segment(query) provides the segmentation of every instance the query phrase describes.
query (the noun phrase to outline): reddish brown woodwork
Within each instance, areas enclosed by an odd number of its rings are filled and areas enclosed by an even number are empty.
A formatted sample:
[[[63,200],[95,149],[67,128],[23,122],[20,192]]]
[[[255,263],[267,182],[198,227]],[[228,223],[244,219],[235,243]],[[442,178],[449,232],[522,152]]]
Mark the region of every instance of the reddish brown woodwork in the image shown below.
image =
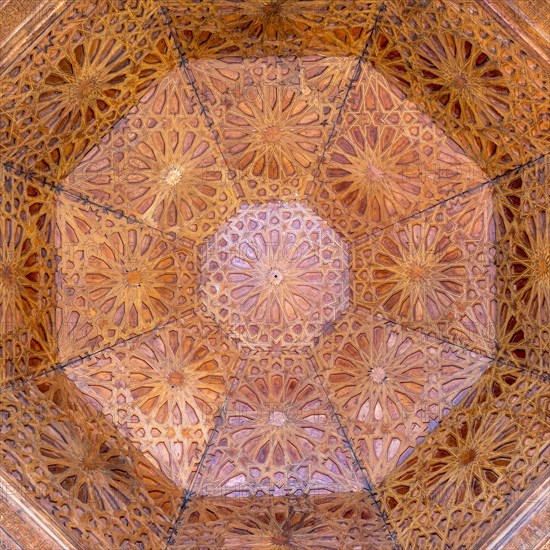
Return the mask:
[[[316,364],[336,410],[371,482],[377,484],[411,453],[413,449],[463,397],[466,391],[488,367],[489,360],[478,355],[388,322],[374,320],[373,315],[359,309],[350,314],[335,326],[334,333],[324,337],[315,352]]]
[[[160,549],[171,543],[178,548],[474,548],[507,534],[513,517],[548,475],[548,369],[550,353],[550,225],[548,214],[548,88],[542,41],[535,47],[486,9],[487,2],[431,1],[207,0],[79,0],[28,21],[9,44],[25,44],[0,62],[0,418],[0,477],[24,493],[31,509],[74,548]],[[27,522],[16,544],[31,550],[40,545]],[[0,33],[9,33],[19,22],[10,19]],[[528,0],[506,0],[509,7]]]
[[[175,64],[175,54],[170,44],[168,31],[158,18],[156,4],[150,0],[134,0],[127,2],[102,0],[94,3],[83,1],[71,2],[67,10],[33,45],[28,51],[11,65],[2,76],[0,88],[0,151],[4,162],[10,161],[55,178],[68,174],[78,160],[114,123],[132,107],[150,84],[163,77]]]
[[[518,365],[548,373],[550,369],[550,220],[549,214],[550,204],[549,183],[550,163],[546,158],[495,181],[495,209],[497,215],[498,273],[499,322],[497,335],[500,355],[505,361],[512,361]]]
[[[382,521],[368,496],[358,493],[305,497],[288,497],[236,499],[228,498],[194,498],[185,512],[175,540],[174,549],[194,548],[281,548],[296,547],[310,550],[359,547],[363,546],[384,550],[394,547],[384,528]]]
[[[548,475],[550,465],[546,448],[550,430],[548,411],[548,396],[539,379],[528,374],[521,374],[517,369],[494,366],[486,372],[467,397],[415,451],[409,458],[386,478],[381,488],[382,503],[392,527],[398,534],[399,541],[404,548],[430,547],[442,548],[446,545],[465,549],[471,547],[509,507],[513,505],[532,484]]]
[[[194,488],[198,494],[204,495],[241,497],[245,496],[322,494],[360,490],[364,481],[354,462],[334,413],[309,361],[292,354],[284,354],[274,357],[267,352],[249,357],[239,374],[237,387],[229,396],[223,421],[219,427]]]
[[[118,209],[144,223],[164,231],[175,231],[181,236],[197,239],[211,233],[235,209],[235,199],[230,189],[227,171],[211,133],[200,114],[200,108],[192,88],[185,80],[180,70],[171,73],[157,86],[150,90],[142,100],[84,159],[63,183],[67,189],[89,197],[95,202]]]
[[[328,58],[312,56],[300,59],[269,58],[257,60],[234,58],[226,60],[199,60],[191,65],[190,71],[201,100],[206,107],[209,118],[234,181],[233,185],[236,195],[247,200],[262,201],[280,199],[291,200],[304,197],[306,183],[312,182],[326,142],[344,99],[346,88],[357,63],[354,58]]]
[[[336,228],[354,237],[361,236],[405,218],[412,212],[418,212],[446,198],[475,187],[484,181],[484,175],[476,164],[467,158],[461,149],[412,104],[406,100],[403,93],[364,61],[361,66],[361,74],[346,103],[341,124],[327,158],[320,168],[319,183],[310,190],[315,194],[315,203]]]
[[[160,233],[95,207],[85,206],[62,195],[56,206],[56,248],[60,257],[56,275],[58,282],[57,317],[59,356],[63,360],[103,348],[123,338],[144,332],[179,316],[193,308],[196,301],[194,294],[197,274],[194,252],[185,245]]]
[[[0,386],[39,372],[56,361],[54,314],[54,274],[55,266],[53,242],[54,207],[55,201],[50,190],[37,183],[16,175],[10,170],[0,167],[1,190],[0,197]]]
[[[334,230],[308,208],[298,203],[272,203],[261,206],[245,206],[203,246],[201,266],[201,295],[204,310],[245,345],[267,349],[305,345],[309,344],[347,308],[349,299],[348,245]]]
[[[482,169],[494,176],[548,152],[548,122],[547,117],[548,67],[508,36],[504,36],[493,14],[485,10],[481,3],[434,1],[427,6],[399,0],[392,0],[386,3],[387,15],[382,20],[371,51],[371,57],[376,67],[395,82],[425,113],[434,118]]]
[[[64,528],[67,534],[81,541],[86,547],[97,546],[124,548],[143,548],[160,547],[170,518],[174,517],[178,505],[176,489],[122,438],[117,434],[106,420],[80,408],[64,409],[43,396],[34,384],[30,383],[21,391],[0,393],[0,413],[3,422],[0,437],[0,456],[3,470],[29,495]]]
[[[485,188],[466,197],[455,199],[435,208],[370,235],[365,243],[353,248],[352,267],[354,274],[354,285],[352,296],[355,303],[381,315],[385,319],[488,354],[494,353],[495,296],[494,229],[490,189]]]
[[[68,369],[67,374],[95,407],[114,423],[119,432],[139,447],[146,457],[169,477],[184,487],[188,485],[205,449],[216,419],[229,388],[231,377],[235,375],[238,366],[236,349],[217,326],[197,316],[185,316],[181,321],[155,331]]]
[[[246,57],[262,57],[268,55],[286,56],[316,54],[345,56],[351,54],[357,55],[362,52],[374,23],[379,5],[376,1],[353,2],[316,0],[301,0],[265,1],[247,0],[211,2],[204,0],[189,5],[179,0],[162,0],[162,5],[166,6],[171,26],[175,31],[183,51],[189,58],[222,57],[240,55]]]

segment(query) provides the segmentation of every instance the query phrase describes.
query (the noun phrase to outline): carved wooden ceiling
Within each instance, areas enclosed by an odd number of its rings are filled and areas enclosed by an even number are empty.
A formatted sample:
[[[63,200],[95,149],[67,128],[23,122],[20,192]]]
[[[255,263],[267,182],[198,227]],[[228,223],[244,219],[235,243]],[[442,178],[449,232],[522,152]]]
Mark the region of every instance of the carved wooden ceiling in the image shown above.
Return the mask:
[[[548,497],[550,421],[550,169],[547,20],[532,22],[529,1],[317,0],[168,0],[32,1],[22,12],[9,0],[0,13],[9,23],[0,35],[0,164],[0,547],[10,549],[319,548],[518,548],[545,544],[540,499]],[[515,515],[534,517],[532,530],[517,527]]]

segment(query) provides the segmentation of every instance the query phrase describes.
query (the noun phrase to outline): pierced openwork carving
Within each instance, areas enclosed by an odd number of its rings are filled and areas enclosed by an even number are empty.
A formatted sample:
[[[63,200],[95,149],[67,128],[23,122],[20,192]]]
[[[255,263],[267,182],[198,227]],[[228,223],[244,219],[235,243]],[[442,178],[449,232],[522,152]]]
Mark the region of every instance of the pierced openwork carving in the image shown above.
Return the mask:
[[[310,344],[348,305],[349,278],[347,244],[324,222],[309,209],[298,203],[270,203],[263,205],[246,205],[203,246],[201,264],[201,294],[205,310],[219,322],[227,332],[238,338],[246,345],[268,349]]]
[[[439,0],[432,2],[428,6],[392,0],[387,3],[387,14],[383,19],[373,47],[371,57],[376,67],[392,78],[409,97],[446,129],[472,159],[493,177],[549,151],[545,136],[548,132],[547,109],[547,68],[537,64],[536,58],[508,37],[504,37],[497,21],[481,4],[455,3]]]
[[[118,209],[149,225],[165,231],[176,231],[178,235],[194,239],[201,238],[210,233],[230,214],[236,203],[227,184],[227,171],[208,128],[200,115],[196,97],[190,85],[184,79],[182,72],[177,70],[148,92],[137,107],[130,112],[84,159],[63,183],[67,188],[98,202]]]
[[[546,447],[550,432],[550,422],[547,391],[538,378],[498,365],[487,371],[461,406],[457,407],[410,457],[387,477],[381,488],[381,501],[388,515],[388,519],[404,548],[437,547],[470,548],[510,506],[514,505],[528,487],[548,474],[550,467]]]
[[[342,122],[322,166],[318,184],[314,188],[315,195],[314,204],[339,229],[353,237],[362,235],[403,219],[436,203],[445,198],[474,187],[485,180],[481,170],[462,153],[461,149],[412,104],[405,99],[403,94],[383,76],[363,62],[359,79],[354,86],[344,108]]]
[[[41,36],[28,53],[16,61],[3,76],[0,91],[0,149],[4,161],[9,159],[29,169],[42,172],[54,177],[61,177],[67,174],[82,155],[123,115],[133,106],[149,85],[164,76],[175,64],[175,53],[169,45],[168,28],[160,25],[155,2],[148,0],[134,0],[127,2],[103,0],[92,3],[84,1],[72,2],[68,9],[45,34]]]
[[[385,319],[432,334],[439,338],[491,354],[494,350],[495,299],[494,232],[490,189],[486,188],[465,198],[456,199],[372,235],[365,243],[353,249],[352,269],[355,273],[353,298],[356,303],[382,315]]]
[[[95,208],[74,202],[62,195],[57,204],[57,221],[56,244],[60,258],[57,274],[58,284],[57,317],[60,358],[66,359],[110,345],[119,339],[144,332],[171,319],[177,318],[193,307],[196,275],[196,267],[193,253],[178,241],[170,240],[162,234]]]
[[[0,201],[0,386],[30,374],[35,374],[55,362],[54,295],[54,275],[55,265],[53,245],[54,199],[50,190],[14,174],[1,168],[0,173],[1,186]]]
[[[308,55],[315,54],[346,56],[350,54],[361,55],[374,22],[379,5],[378,1],[355,2],[307,0],[264,1],[248,0],[210,2],[205,0],[184,6],[179,0],[162,0],[162,4],[167,8],[171,21],[186,56],[192,58],[204,58],[236,56],[249,57]]]
[[[174,542],[174,549],[195,548],[266,548],[279,549],[291,547],[315,550],[332,550],[336,548],[372,548],[388,550],[393,547],[370,497],[363,493],[346,493],[337,495],[300,497],[250,498],[246,499],[208,498],[194,498],[186,510]]]
[[[495,207],[497,218],[497,248],[499,317],[498,336],[500,356],[507,361],[512,361],[520,366],[550,372],[550,263],[550,161],[547,157],[495,181]]]
[[[222,421],[194,488],[199,494],[232,496],[233,497],[296,494],[322,494],[362,489],[361,474],[357,472],[354,463],[324,390],[316,379],[314,371],[309,361],[293,354],[274,356],[270,353],[252,355],[246,359],[236,388],[229,397]]]
[[[161,548],[169,520],[177,513],[178,493],[165,477],[157,471],[112,429],[109,423],[100,417],[78,409],[64,410],[47,399],[29,382],[24,389],[15,393],[0,392],[0,415],[2,419],[2,430],[0,434],[0,456],[3,470],[20,484],[22,488],[71,535],[87,546],[114,548]]]
[[[223,335],[218,327],[193,314],[181,321],[100,354],[67,370],[67,374],[96,407],[157,466],[169,477],[183,486],[187,486],[206,446],[217,415],[229,388],[229,378],[235,374],[237,366],[237,351]]]
[[[217,135],[226,161],[232,170],[236,195],[247,200],[262,201],[277,199],[291,200],[303,197],[306,183],[310,181],[317,166],[344,97],[351,73],[356,64],[354,59],[323,58],[315,56],[302,59],[269,58],[260,60],[245,60],[238,58],[227,60],[201,60],[191,65],[191,72],[201,99],[206,106],[213,128]]]
[[[315,360],[331,400],[339,414],[345,429],[371,482],[378,484],[390,473],[460,400],[489,364],[489,360],[478,355],[387,322],[377,321],[366,312],[359,310],[336,325],[333,333],[324,338],[315,351]]]

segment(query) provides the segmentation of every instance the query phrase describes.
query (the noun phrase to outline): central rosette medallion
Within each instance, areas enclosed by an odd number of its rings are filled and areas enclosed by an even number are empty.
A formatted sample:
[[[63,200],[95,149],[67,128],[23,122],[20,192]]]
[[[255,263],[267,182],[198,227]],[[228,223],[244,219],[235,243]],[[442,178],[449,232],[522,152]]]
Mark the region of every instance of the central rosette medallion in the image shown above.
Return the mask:
[[[267,349],[309,345],[334,321],[337,315],[349,306],[349,259],[347,243],[324,221],[308,208],[300,204],[278,202],[259,205],[245,205],[205,243],[202,249],[202,261],[201,295],[205,311],[216,319],[227,332],[249,346]]]

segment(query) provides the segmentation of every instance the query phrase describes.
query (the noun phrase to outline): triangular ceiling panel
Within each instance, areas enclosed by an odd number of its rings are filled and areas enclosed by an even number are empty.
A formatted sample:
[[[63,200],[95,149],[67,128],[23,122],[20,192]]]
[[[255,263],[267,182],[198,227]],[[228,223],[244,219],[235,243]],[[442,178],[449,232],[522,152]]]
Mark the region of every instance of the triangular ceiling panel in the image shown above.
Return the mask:
[[[357,453],[358,459],[371,482],[376,485],[412,452],[413,448],[425,438],[464,396],[490,363],[489,359],[393,323],[377,320],[368,312],[358,309],[337,324],[333,333],[323,339],[315,351],[315,359],[331,400]]]
[[[365,485],[334,412],[309,360],[294,354],[282,354],[258,353],[247,358],[238,376],[238,381],[225,406],[224,417],[217,429],[202,470],[193,488],[198,495],[227,496],[267,496],[321,494],[359,490]]]
[[[197,274],[194,252],[174,238],[148,228],[105,210],[85,204],[62,194],[57,204],[56,249],[60,257],[56,274],[58,290],[57,315],[59,356],[61,361],[104,348],[121,339],[150,330],[191,310],[195,304],[194,290]]]
[[[491,189],[484,188],[464,197],[459,197],[368,236],[364,243],[354,247],[352,257],[352,270],[355,278],[352,299],[355,303],[388,320],[490,356],[494,355],[496,308],[495,300],[496,272],[494,261],[494,230]]]
[[[235,207],[235,200],[229,187],[228,173],[216,143],[201,114],[201,107],[190,84],[186,82],[182,71],[176,70],[149,91],[139,104],[122,119],[83,160],[62,184],[66,189],[88,197],[96,203],[115,208],[145,224],[166,232],[176,232],[181,237],[194,239],[208,235]]]

